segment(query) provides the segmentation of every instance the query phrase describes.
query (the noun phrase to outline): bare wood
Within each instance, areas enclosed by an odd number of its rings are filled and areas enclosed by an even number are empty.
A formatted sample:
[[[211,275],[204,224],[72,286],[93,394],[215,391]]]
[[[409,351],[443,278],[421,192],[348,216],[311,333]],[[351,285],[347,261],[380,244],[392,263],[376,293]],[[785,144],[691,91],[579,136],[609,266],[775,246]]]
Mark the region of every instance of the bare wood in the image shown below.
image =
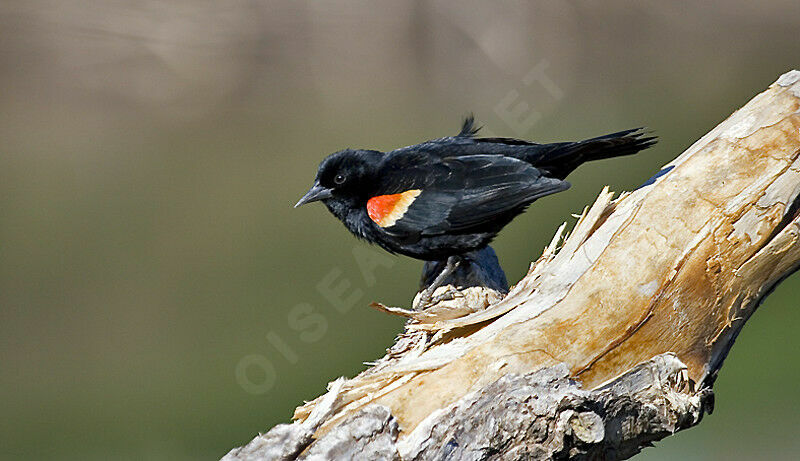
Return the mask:
[[[571,458],[576,459],[622,459],[634,455],[649,443],[696,424],[713,405],[713,394],[709,391],[696,393],[689,389],[685,367],[674,355],[666,354],[635,367],[608,385],[592,391],[583,390],[576,381],[569,379],[569,369],[563,364],[522,375],[511,374],[435,413],[409,437],[398,442],[399,424],[386,406],[370,405],[360,410],[323,435],[300,455],[299,448],[309,444],[310,428],[304,423],[280,425],[243,447],[231,451],[224,459],[228,461],[279,460],[331,460],[362,459],[412,460],[525,459]],[[336,388],[327,395],[335,395]]]
[[[800,72],[792,70],[680,155],[647,185],[614,200],[607,188],[584,213],[567,239],[563,240],[564,226],[529,272],[505,297],[484,310],[462,309],[463,315],[412,315],[406,333],[383,359],[357,377],[337,383],[330,393],[296,410],[294,427],[303,428],[307,442],[296,445],[302,456],[323,455],[333,439],[346,446],[357,426],[363,436],[354,440],[383,440],[388,448],[379,455],[388,459],[442,459],[449,440],[462,440],[446,456],[462,452],[461,459],[546,457],[555,455],[579,458],[600,453],[609,458],[627,458],[651,441],[698,422],[718,370],[744,323],[774,286],[798,268],[800,261],[798,198],[800,191]],[[509,383],[527,383],[528,397],[550,402],[542,412],[525,410],[542,418],[547,440],[561,439],[559,452],[535,446],[534,433],[519,437],[528,420],[519,415],[524,406],[488,405],[520,397]],[[621,421],[632,421],[622,408],[663,411],[676,417],[625,425],[620,436],[612,429]],[[661,360],[671,372],[680,367],[684,389],[664,385],[661,372],[640,373]],[[234,452],[227,459],[260,459],[254,450]],[[568,404],[582,400],[599,420]],[[556,382],[564,382],[565,391],[553,389]]]

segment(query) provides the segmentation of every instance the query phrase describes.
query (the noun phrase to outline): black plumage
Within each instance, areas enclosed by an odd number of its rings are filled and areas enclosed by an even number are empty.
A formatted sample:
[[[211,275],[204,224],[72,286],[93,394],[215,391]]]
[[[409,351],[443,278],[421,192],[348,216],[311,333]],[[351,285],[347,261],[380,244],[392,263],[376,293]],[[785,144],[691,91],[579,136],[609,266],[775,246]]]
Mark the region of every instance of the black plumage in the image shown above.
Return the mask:
[[[442,260],[485,248],[501,229],[536,199],[570,188],[566,176],[584,162],[633,154],[654,144],[657,140],[640,129],[626,130],[582,141],[541,144],[510,138],[478,138],[473,118],[468,117],[458,135],[433,140],[387,152],[347,149],[331,154],[320,164],[314,185],[296,206],[319,199],[354,234],[389,251],[428,261]]]

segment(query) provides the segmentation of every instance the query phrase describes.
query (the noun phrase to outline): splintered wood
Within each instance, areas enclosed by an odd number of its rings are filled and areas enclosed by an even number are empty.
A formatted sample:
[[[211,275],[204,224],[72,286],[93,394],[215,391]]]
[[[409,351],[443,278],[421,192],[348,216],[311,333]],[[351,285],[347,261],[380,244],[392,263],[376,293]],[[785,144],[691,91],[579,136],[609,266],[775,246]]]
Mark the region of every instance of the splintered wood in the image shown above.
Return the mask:
[[[441,413],[484,395],[488,387],[503,377],[524,375],[559,366],[585,389],[603,389],[637,365],[669,352],[681,366],[681,380],[700,389],[710,387],[740,329],[767,293],[800,265],[800,71],[789,72],[698,141],[639,188],[614,200],[607,187],[582,215],[566,240],[563,225],[528,274],[502,299],[483,309],[463,309],[456,313],[392,312],[414,318],[388,354],[354,379],[336,382],[331,393],[296,409],[296,423],[321,437],[364,408],[388,408],[394,425],[393,444],[422,446],[436,424],[446,425]],[[580,421],[596,423],[589,415]]]

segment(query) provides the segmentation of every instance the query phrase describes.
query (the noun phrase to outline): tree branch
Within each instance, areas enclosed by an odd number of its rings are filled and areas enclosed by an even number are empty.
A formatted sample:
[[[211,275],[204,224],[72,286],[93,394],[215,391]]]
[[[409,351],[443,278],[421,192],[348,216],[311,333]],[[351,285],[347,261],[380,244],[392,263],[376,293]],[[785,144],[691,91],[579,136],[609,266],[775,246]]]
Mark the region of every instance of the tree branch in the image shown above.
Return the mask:
[[[526,276],[501,300],[496,291],[472,286],[461,304],[422,312],[379,306],[388,312],[409,317],[407,328],[386,356],[355,378],[333,382],[327,394],[295,410],[295,424],[281,425],[228,454],[225,459],[333,459],[353,457],[371,459],[625,459],[654,441],[698,423],[714,402],[710,388],[739,331],[766,295],[800,265],[800,72],[792,70],[680,155],[641,187],[614,200],[607,189],[583,213],[568,238],[562,238],[564,225]]]

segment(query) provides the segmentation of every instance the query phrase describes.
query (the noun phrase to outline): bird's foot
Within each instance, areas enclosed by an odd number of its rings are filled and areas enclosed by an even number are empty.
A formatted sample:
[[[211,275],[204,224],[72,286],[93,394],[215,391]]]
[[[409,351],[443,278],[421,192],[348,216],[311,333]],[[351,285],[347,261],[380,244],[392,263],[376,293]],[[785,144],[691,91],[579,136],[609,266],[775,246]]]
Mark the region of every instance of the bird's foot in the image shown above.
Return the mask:
[[[454,287],[448,286],[445,288],[440,287],[435,292],[427,296],[423,293],[416,297],[413,304],[413,309],[417,311],[424,311],[439,305],[441,303],[452,301],[459,298],[464,298],[463,294]]]
[[[432,296],[429,306],[423,306],[423,308],[433,306],[438,304],[442,302],[455,300],[455,299],[464,297],[463,293],[451,286],[448,286],[446,291],[437,295]]]
[[[429,289],[432,287],[429,287],[422,291],[421,290],[419,297],[413,305],[413,309],[420,311],[432,306],[433,304],[434,293],[435,289],[433,290]]]
[[[457,256],[450,256],[448,259],[444,269],[438,275],[430,285],[422,291],[416,306],[418,310],[423,310],[446,300],[456,299],[452,292],[457,291],[452,288],[445,293],[434,296],[435,290],[444,285],[444,283],[450,275],[451,277],[461,263],[461,258]]]

